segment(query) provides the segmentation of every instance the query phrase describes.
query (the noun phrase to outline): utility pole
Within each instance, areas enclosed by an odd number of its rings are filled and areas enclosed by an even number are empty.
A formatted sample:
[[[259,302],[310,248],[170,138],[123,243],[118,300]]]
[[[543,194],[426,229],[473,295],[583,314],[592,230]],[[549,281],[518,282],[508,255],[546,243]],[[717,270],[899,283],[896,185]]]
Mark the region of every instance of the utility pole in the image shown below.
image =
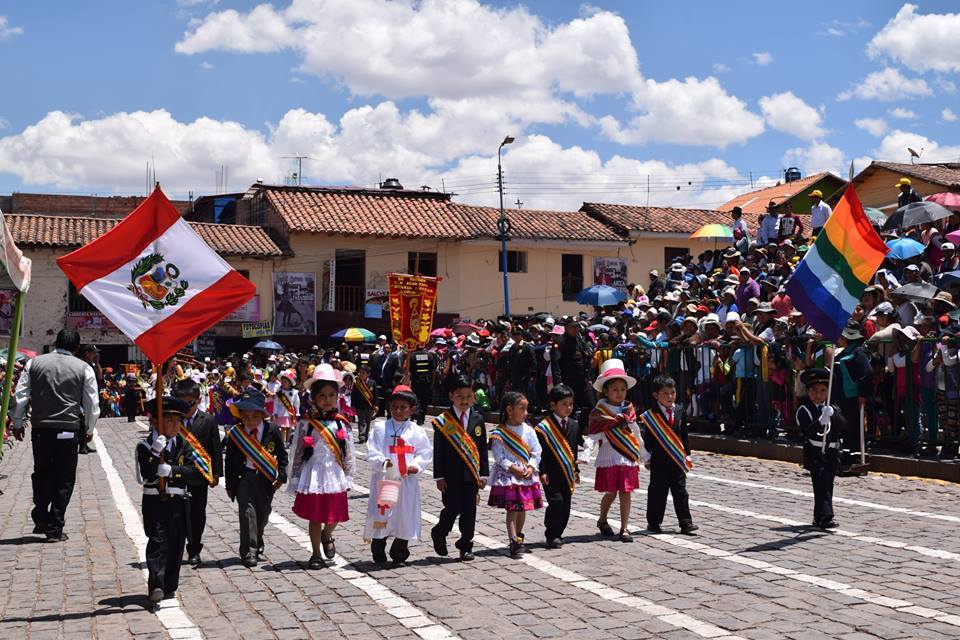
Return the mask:
[[[504,316],[510,316],[509,290],[508,274],[507,241],[510,228],[510,224],[505,215],[504,208],[504,198],[503,179],[501,159],[502,148],[506,145],[513,143],[515,138],[510,136],[506,136],[498,149],[498,171],[497,176],[500,208],[500,212],[497,224],[501,246],[501,267],[503,275],[504,303]]]

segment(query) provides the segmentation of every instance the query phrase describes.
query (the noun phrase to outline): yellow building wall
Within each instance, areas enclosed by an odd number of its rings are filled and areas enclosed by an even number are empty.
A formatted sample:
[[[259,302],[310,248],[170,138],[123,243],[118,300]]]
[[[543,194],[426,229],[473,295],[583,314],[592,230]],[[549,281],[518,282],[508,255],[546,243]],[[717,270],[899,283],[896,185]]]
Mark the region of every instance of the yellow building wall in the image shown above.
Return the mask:
[[[895,185],[903,175],[886,169],[877,167],[870,170],[869,174],[855,178],[855,185],[857,194],[864,207],[871,207],[882,209],[889,215],[896,210],[899,191]],[[915,178],[911,178],[913,188],[924,197],[947,190],[942,186]]]

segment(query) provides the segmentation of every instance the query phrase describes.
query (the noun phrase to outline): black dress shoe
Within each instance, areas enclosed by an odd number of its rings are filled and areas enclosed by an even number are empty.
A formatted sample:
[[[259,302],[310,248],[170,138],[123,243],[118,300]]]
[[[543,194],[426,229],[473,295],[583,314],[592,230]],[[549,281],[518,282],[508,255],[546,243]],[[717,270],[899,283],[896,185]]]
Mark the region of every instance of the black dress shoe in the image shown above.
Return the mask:
[[[563,545],[556,539],[547,539],[546,544],[547,549],[558,549]]]
[[[153,588],[150,592],[148,596],[150,602],[154,605],[158,604],[162,600],[164,599],[164,593],[162,589],[158,588]]]
[[[199,567],[201,563],[201,559],[199,554],[195,554],[188,557],[187,561],[189,565],[191,565],[195,567]]]
[[[660,526],[652,524],[648,524],[646,531],[657,534],[662,533],[662,530]]]
[[[47,534],[45,541],[49,543],[64,542],[68,540],[69,536],[65,533],[62,532],[57,534]]]
[[[176,592],[174,591],[169,591],[164,593],[163,599],[165,600],[174,599],[176,598]]]
[[[475,557],[471,550],[462,550],[459,557],[460,561],[465,562],[473,561]]]
[[[696,524],[690,524],[685,526],[681,526],[680,533],[687,535],[695,535],[695,533],[699,528]]]
[[[45,535],[47,529],[46,524],[35,524],[32,533],[34,534]]]
[[[837,528],[839,525],[837,521],[833,519],[831,519],[820,523],[819,527],[825,530]]]
[[[518,537],[510,542],[509,547],[509,553],[512,558],[519,558],[522,552],[523,546]]]
[[[439,536],[431,530],[431,537],[433,545],[435,552],[438,556],[444,557],[448,555],[448,549],[445,537],[441,537]]]
[[[602,536],[613,536],[614,532],[612,528],[607,521],[598,521],[597,526]]]
[[[243,558],[243,564],[245,567],[252,568],[258,566],[258,560],[255,554],[251,553]]]
[[[308,568],[311,570],[317,570],[322,568],[326,565],[323,560],[320,556],[311,556],[308,562]]]
[[[619,532],[618,539],[622,542],[628,543],[629,542],[633,542],[633,538],[631,534],[628,530],[624,530]]]

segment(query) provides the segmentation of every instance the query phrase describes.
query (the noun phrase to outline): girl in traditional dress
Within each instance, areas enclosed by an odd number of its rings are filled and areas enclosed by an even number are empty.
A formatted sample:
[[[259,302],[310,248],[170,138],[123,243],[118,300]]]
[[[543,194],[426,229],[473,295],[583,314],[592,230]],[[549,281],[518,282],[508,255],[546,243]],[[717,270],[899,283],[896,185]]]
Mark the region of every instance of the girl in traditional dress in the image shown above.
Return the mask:
[[[526,423],[528,400],[521,392],[506,392],[502,399],[501,424],[491,431],[489,438],[491,453],[493,457],[489,483],[492,489],[488,505],[506,510],[506,525],[511,557],[518,557],[523,549],[525,512],[542,508],[542,494],[539,482],[539,467],[542,449],[534,429]]]
[[[308,564],[309,568],[316,569],[324,566],[321,553],[329,560],[337,554],[333,534],[336,524],[349,520],[347,492],[352,486],[355,466],[355,455],[349,421],[337,413],[340,379],[329,365],[320,365],[314,373],[310,391],[313,409],[297,426],[290,453],[289,491],[296,494],[293,510],[296,515],[309,521],[309,532],[312,545],[312,555]]]
[[[279,378],[280,382],[273,408],[273,422],[280,430],[285,443],[289,444],[291,431],[297,421],[300,414],[300,395],[295,388],[296,380],[296,372],[291,369],[280,372]]]

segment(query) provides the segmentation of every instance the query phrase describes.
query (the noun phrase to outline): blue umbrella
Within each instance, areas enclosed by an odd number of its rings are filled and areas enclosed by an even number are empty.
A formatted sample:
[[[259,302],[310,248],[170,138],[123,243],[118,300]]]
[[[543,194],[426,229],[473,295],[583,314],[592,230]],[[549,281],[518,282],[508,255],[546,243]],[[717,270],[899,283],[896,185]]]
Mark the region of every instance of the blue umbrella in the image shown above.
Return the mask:
[[[582,290],[574,297],[579,304],[598,307],[609,306],[615,306],[626,300],[627,296],[621,290],[605,285],[595,285]]]
[[[257,343],[254,346],[255,349],[259,349],[280,351],[283,350],[283,346],[275,341],[269,340],[265,340]]]
[[[925,246],[921,243],[908,238],[901,238],[889,241],[886,243],[890,250],[888,257],[901,260],[906,260],[921,254],[925,251]]]
[[[953,271],[935,275],[933,278],[933,282],[938,288],[943,289],[953,286],[953,287],[960,286],[960,270]]]

